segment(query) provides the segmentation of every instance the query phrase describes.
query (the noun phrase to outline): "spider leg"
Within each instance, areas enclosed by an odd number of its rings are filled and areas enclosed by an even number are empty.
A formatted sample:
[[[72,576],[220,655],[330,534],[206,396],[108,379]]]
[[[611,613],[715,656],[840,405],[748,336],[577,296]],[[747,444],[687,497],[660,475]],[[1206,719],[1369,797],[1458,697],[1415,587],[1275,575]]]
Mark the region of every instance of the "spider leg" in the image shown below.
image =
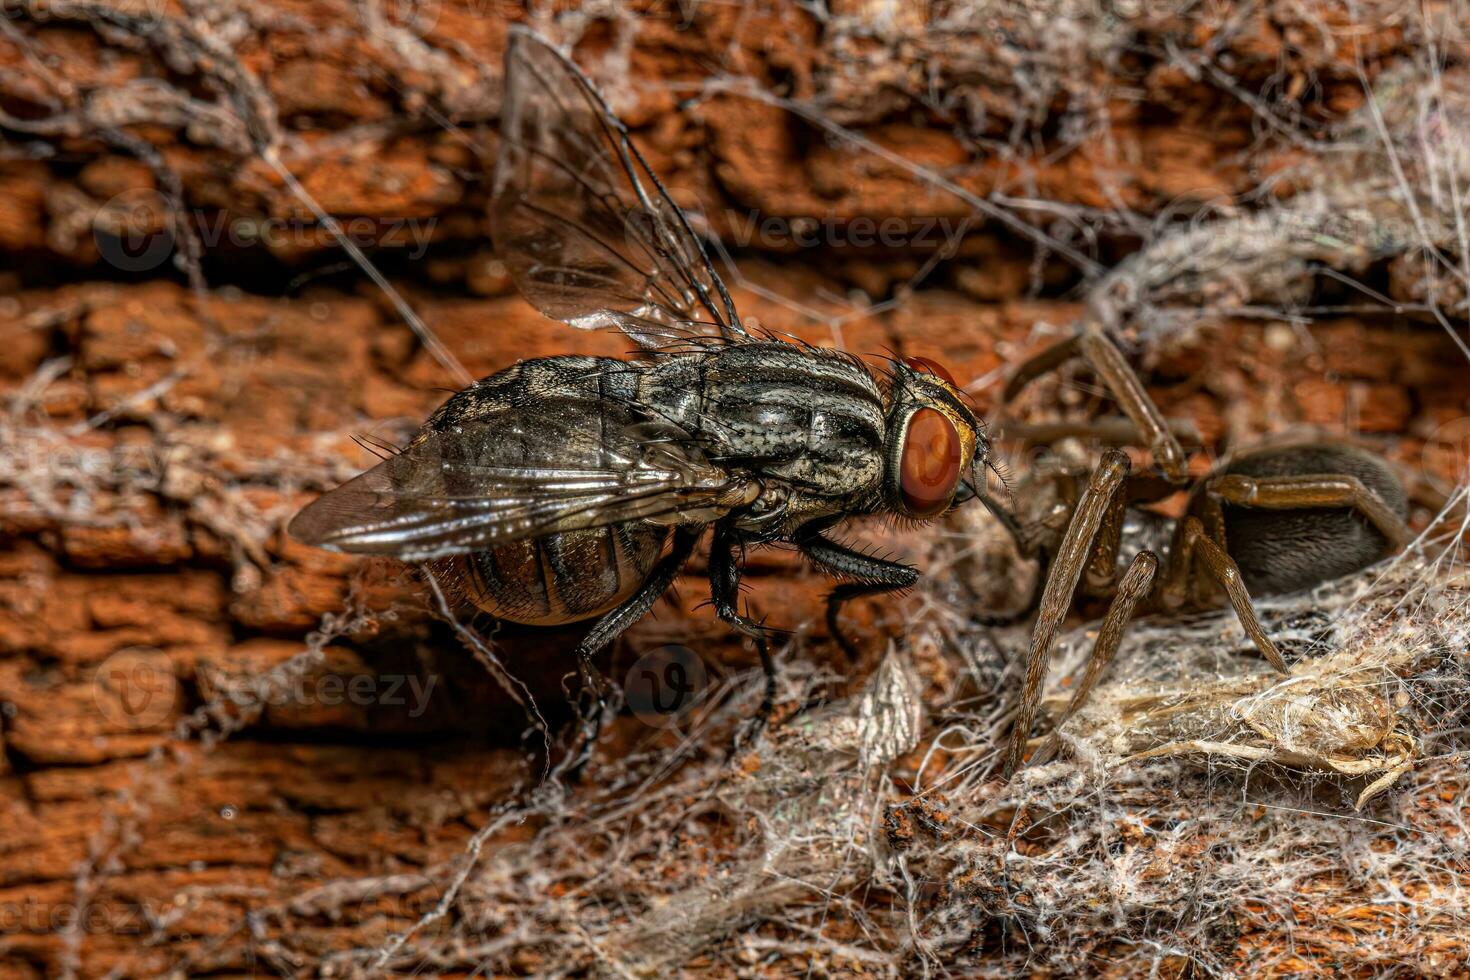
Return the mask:
[[[1126,516],[1128,474],[1125,470],[1124,478],[1108,500],[1090,550],[1082,578],[1082,587],[1085,593],[1092,596],[1106,596],[1114,592],[1117,581],[1117,562]]]
[[[861,580],[857,582],[839,585],[828,595],[826,617],[829,632],[852,661],[859,659],[860,651],[841,630],[838,618],[842,606],[860,596],[881,594],[911,588],[918,580],[918,571],[910,566],[873,557],[831,541],[823,536],[820,525],[809,531],[797,531],[796,542],[799,550],[816,565],[831,573]]]
[[[1194,516],[1186,516],[1181,523],[1171,554],[1165,598],[1167,605],[1176,608],[1180,605],[1184,587],[1193,559],[1197,558],[1223,589],[1241,624],[1260,652],[1278,672],[1285,674],[1288,669],[1283,657],[1260,623],[1235,562],[1224,548],[1206,532],[1200,520]]]
[[[1053,757],[1060,746],[1060,732],[1062,725],[1082,707],[1118,651],[1124,632],[1140,601],[1148,595],[1154,582],[1159,563],[1158,557],[1150,550],[1136,554],[1119,583],[1117,591],[1104,617],[1081,679],[1066,707],[1057,720],[1053,731],[1028,761],[1030,765],[1042,765]]]
[[[1314,474],[1255,478],[1239,474],[1223,474],[1209,479],[1199,499],[1199,515],[1187,517],[1179,523],[1161,596],[1168,607],[1177,608],[1183,605],[1195,556],[1223,588],[1247,633],[1273,667],[1284,674],[1287,666],[1275,646],[1260,626],[1234,560],[1230,557],[1225,536],[1222,502],[1241,507],[1278,510],[1296,510],[1320,507],[1351,507],[1365,518],[1396,548],[1402,548],[1413,536],[1405,524],[1376,493],[1352,475]]]
[[[1221,497],[1211,492],[1212,482],[1207,484],[1200,498],[1200,511],[1198,515],[1207,539],[1215,543],[1228,555],[1229,549]],[[1194,601],[1197,606],[1204,607],[1209,603],[1209,586],[1204,576],[1194,576],[1192,580]],[[1180,521],[1179,529],[1184,531],[1184,522]],[[1184,550],[1186,554],[1190,553],[1192,545]]]
[[[1000,424],[998,431],[1000,437],[1008,441],[1013,440],[1028,446],[1049,445],[1070,438],[1085,440],[1097,445],[1123,447],[1137,444],[1141,435],[1138,428],[1127,416],[1107,416],[1099,418],[1030,423],[1008,421]],[[1182,444],[1200,446],[1203,440],[1196,424],[1191,419],[1168,419],[1168,428]]]
[[[1080,355],[1112,394],[1153,453],[1155,463],[1173,483],[1183,483],[1186,478],[1186,460],[1181,445],[1136,373],[1097,320],[1101,318],[1096,310],[1094,316],[1085,322],[1079,333],[1039,352],[1019,367],[1005,388],[1004,399],[1009,402],[1031,381]]]
[[[1063,364],[1080,355],[1080,342],[1081,334],[1078,333],[1043,349],[1020,364],[1015,370],[1004,389],[1003,400],[1007,402],[1013,401],[1025,387],[1037,378],[1058,368]]]
[[[1130,470],[1129,458],[1121,451],[1109,450],[1095,470],[1074,511],[1047,578],[1031,640],[1021,701],[1011,734],[1004,773],[1008,776],[1020,768],[1040,700],[1050,657],[1057,637],[1085,569],[1100,577],[1105,559],[1100,556],[1099,539],[1104,522],[1121,520],[1122,510],[1116,503]],[[1115,546],[1119,536],[1110,529],[1102,536],[1102,544]],[[1106,560],[1116,561],[1116,550]]]
[[[1379,495],[1353,476],[1334,474],[1258,477],[1254,478],[1237,474],[1225,474],[1213,479],[1208,490],[1211,496],[1237,506],[1282,510],[1304,509],[1322,507],[1351,507],[1366,519],[1397,549],[1403,548],[1413,538],[1410,530]]]
[[[742,744],[752,742],[767,726],[774,707],[777,685],[777,674],[769,651],[767,631],[761,624],[738,612],[738,603],[744,545],[737,533],[725,522],[716,525],[710,554],[709,569],[712,597],[717,615],[733,628],[754,640],[765,677],[765,688],[760,708],[750,727],[738,740]]]
[[[703,529],[682,527],[676,530],[670,550],[655,566],[647,579],[632,595],[600,618],[575,649],[578,666],[580,727],[578,737],[560,770],[572,774],[578,774],[590,758],[601,728],[609,683],[596,666],[593,657],[645,615],[672,584],[676,575],[690,556]]]

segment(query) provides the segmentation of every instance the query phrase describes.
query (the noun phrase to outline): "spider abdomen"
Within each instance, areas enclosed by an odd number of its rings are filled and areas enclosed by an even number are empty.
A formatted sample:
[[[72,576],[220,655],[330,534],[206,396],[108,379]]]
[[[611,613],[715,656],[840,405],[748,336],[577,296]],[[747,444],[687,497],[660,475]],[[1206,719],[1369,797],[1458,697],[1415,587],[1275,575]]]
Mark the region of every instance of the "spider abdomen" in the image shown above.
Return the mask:
[[[1392,543],[1362,515],[1348,506],[1279,510],[1237,506],[1226,503],[1223,508],[1227,548],[1239,567],[1245,585],[1253,595],[1276,594],[1302,590],[1359,571],[1391,551]],[[1373,492],[1400,518],[1407,517],[1407,500],[1403,487],[1385,461],[1369,452],[1345,445],[1314,445],[1267,449],[1249,453],[1229,462],[1219,473],[1261,478],[1289,476],[1351,476]]]

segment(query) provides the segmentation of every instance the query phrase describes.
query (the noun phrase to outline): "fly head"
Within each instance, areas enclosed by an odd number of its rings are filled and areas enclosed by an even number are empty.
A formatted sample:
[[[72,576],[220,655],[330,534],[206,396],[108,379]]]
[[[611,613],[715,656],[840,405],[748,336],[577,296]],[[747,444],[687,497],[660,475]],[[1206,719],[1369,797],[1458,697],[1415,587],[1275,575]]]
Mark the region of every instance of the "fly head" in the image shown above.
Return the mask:
[[[984,493],[984,468],[990,462],[990,444],[981,421],[947,369],[928,358],[915,357],[895,360],[887,407],[887,443],[885,449],[885,498],[892,511],[917,520],[933,519],[959,503]]]

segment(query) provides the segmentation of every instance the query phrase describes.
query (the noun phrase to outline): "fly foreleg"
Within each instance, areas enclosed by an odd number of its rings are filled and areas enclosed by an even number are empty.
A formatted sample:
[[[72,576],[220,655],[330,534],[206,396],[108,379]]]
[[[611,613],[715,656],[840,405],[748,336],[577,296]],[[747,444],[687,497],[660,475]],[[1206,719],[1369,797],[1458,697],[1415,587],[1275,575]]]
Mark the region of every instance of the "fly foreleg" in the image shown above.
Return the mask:
[[[918,580],[919,572],[911,566],[874,557],[831,541],[822,535],[820,527],[798,532],[795,540],[800,551],[817,566],[830,573],[858,580],[838,586],[828,595],[826,617],[829,631],[850,659],[857,660],[859,650],[841,630],[838,617],[842,606],[855,598],[904,590],[912,587]]]

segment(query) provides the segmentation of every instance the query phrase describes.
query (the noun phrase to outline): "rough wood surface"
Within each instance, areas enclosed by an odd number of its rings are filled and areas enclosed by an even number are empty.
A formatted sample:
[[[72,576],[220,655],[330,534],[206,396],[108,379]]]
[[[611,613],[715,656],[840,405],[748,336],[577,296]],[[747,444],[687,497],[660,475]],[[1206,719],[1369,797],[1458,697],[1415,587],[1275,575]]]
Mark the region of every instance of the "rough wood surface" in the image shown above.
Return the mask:
[[[311,975],[348,951],[379,948],[435,905],[472,835],[540,770],[524,714],[396,572],[294,545],[282,529],[295,508],[372,458],[351,439],[425,417],[454,383],[291,190],[285,172],[383,266],[414,309],[475,377],[539,353],[623,354],[627,341],[546,322],[515,296],[489,245],[484,214],[507,22],[523,12],[482,0],[423,0],[419,3],[24,0],[0,12],[0,647],[0,976]],[[824,19],[797,4],[568,4],[561,24],[674,191],[736,253],[742,313],[820,344],[939,357],[995,412],[1000,370],[1068,329],[1087,273],[1116,266],[1163,222],[1292,198],[1294,171],[1382,75],[1423,48],[1423,25],[1465,16],[1458,5],[1253,5],[925,4],[833,0]],[[1440,288],[1435,302],[1459,316],[1449,328],[1413,312],[1355,309],[1365,295],[1325,280],[1311,302],[1338,310],[1298,322],[1241,311],[1148,343],[1136,355],[1164,412],[1193,422],[1212,453],[1288,428],[1349,434],[1402,464],[1421,525],[1457,479],[1469,410],[1463,303]],[[609,655],[616,678],[644,651],[675,642],[732,671],[752,668],[755,655],[713,622],[695,564],[678,591]],[[862,682],[831,646],[818,614],[827,583],[780,552],[752,556],[751,608],[797,633],[803,658]],[[556,726],[574,629],[500,632],[497,651]],[[1280,933],[1265,915],[1242,925],[1235,965],[1331,975],[1308,941],[1283,960]],[[478,954],[498,969],[535,973],[545,964],[479,908],[481,948],[422,966],[466,973]],[[1366,291],[1413,305],[1435,289],[1411,258],[1380,259],[1357,271]],[[1025,411],[1109,412],[1086,384],[1040,386]],[[687,952],[691,972],[798,968],[716,945]],[[1465,827],[1463,785],[1415,783],[1438,827]],[[904,604],[864,606],[865,641],[876,654]],[[648,728],[624,716],[599,754],[606,761],[641,744]],[[1356,908],[1363,881],[1322,880],[1320,907]],[[1429,951],[1446,975],[1470,969],[1465,936]],[[530,839],[549,821],[537,817],[499,829],[486,849]],[[884,540],[914,556],[928,548],[920,533]],[[862,969],[837,949],[819,970]],[[1036,231],[1082,256],[1036,248]],[[841,947],[858,927],[845,919],[830,938]],[[270,691],[251,684],[286,664]],[[1011,223],[976,211],[1001,202]]]

